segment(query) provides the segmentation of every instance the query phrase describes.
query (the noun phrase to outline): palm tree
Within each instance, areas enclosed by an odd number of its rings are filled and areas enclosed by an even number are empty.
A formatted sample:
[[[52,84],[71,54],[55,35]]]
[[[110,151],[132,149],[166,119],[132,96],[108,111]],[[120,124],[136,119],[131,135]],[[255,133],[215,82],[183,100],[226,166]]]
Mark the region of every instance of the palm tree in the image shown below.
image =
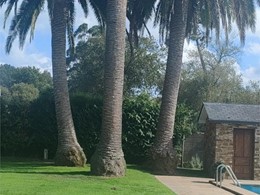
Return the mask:
[[[157,131],[154,144],[151,151],[151,163],[152,169],[156,172],[163,173],[172,174],[177,163],[175,151],[174,152],[172,139],[173,135],[173,121],[175,117],[175,112],[177,104],[177,98],[180,80],[180,73],[181,69],[183,48],[185,35],[186,23],[187,15],[184,13],[187,13],[188,0],[184,0],[182,1],[176,0],[171,8],[175,10],[170,14],[170,25],[169,29],[170,33],[169,38],[169,46],[165,79],[163,89],[161,106]]]
[[[74,127],[71,111],[68,89],[66,67],[66,60],[65,56],[66,46],[66,14],[69,13],[67,9],[66,1],[62,0],[56,0],[53,4],[53,10],[51,18],[52,50],[53,77],[54,93],[56,111],[56,115],[58,128],[58,146],[55,158],[55,163],[58,165],[80,166],[84,166],[86,159],[85,155],[77,140]]]
[[[54,93],[57,124],[58,128],[58,146],[55,159],[56,165],[73,166],[84,166],[86,161],[86,157],[77,140],[72,117],[67,82],[65,50],[66,52],[66,28],[68,33],[68,38],[69,44],[73,46],[73,37],[74,7],[74,0],[48,0],[48,9],[51,23],[52,41],[52,54],[53,76]],[[16,12],[9,29],[9,35],[7,39],[6,48],[7,53],[11,51],[12,43],[19,34],[19,39],[20,47],[23,47],[29,29],[31,28],[31,38],[33,38],[33,34],[37,18],[44,7],[45,0],[39,0],[31,1],[23,0],[19,8],[19,13]],[[6,13],[6,19],[9,15],[11,10],[15,5],[15,11],[18,0],[0,0],[0,6],[8,2]],[[79,0],[85,14],[87,16],[88,10],[86,0]]]
[[[150,165],[154,171],[163,174],[173,174],[177,164],[176,153],[173,148],[172,141],[176,108],[179,88],[182,63],[182,56],[185,37],[189,37],[193,32],[197,32],[197,29],[202,25],[208,38],[210,30],[215,29],[217,39],[220,35],[220,23],[221,21],[227,36],[230,29],[232,20],[235,20],[239,30],[241,43],[244,43],[245,37],[245,29],[248,28],[254,29],[255,21],[255,17],[254,4],[253,0],[244,1],[240,0],[227,1],[219,0],[218,1],[204,0],[188,1],[190,0],[161,0],[158,5],[156,15],[155,23],[160,23],[160,33],[162,34],[162,38],[168,38],[168,46],[169,46],[166,72],[162,96],[162,100],[157,131],[151,153]]]
[[[106,14],[107,18],[106,37],[105,65],[104,86],[104,99],[103,110],[102,127],[100,141],[94,154],[91,160],[91,172],[96,175],[111,176],[124,176],[126,167],[124,156],[122,149],[122,109],[123,87],[124,71],[125,49],[125,30],[126,8],[127,0],[108,0],[107,5]]]

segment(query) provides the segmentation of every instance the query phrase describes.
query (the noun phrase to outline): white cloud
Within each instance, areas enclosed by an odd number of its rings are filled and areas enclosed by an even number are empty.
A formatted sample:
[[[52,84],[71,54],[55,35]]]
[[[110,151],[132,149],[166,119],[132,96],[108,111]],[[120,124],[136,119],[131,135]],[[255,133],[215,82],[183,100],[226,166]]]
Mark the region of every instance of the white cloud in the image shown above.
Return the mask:
[[[188,62],[189,61],[188,56],[188,52],[192,50],[196,50],[196,47],[193,42],[189,41],[191,42],[189,42],[186,40],[185,39],[184,46],[183,59],[182,57],[183,62]]]
[[[248,84],[250,80],[253,81],[260,81],[260,76],[259,78],[260,72],[260,64],[259,62],[258,66],[250,66],[242,72],[243,78],[243,80],[245,84]]]
[[[29,53],[26,49],[24,50],[20,50],[14,45],[13,49],[12,50],[9,55],[1,55],[0,57],[0,61],[5,62],[3,63],[9,64],[16,67],[29,66],[34,66],[42,71],[46,70],[50,72],[51,72],[51,61],[50,57],[47,56],[40,52],[34,51],[36,52],[31,52]]]
[[[252,65],[247,66],[249,67],[243,68],[241,65],[237,63],[234,64],[235,69],[237,73],[237,74],[242,75],[243,84],[246,85],[244,86],[249,85],[250,80],[251,81],[260,81],[260,76],[259,78],[260,72],[260,62],[259,60],[258,64]]]
[[[240,64],[238,64],[237,62],[233,64],[233,66],[237,74],[240,75],[242,74],[242,72]]]
[[[248,52],[252,54],[255,54],[260,55],[260,41],[259,43],[255,42],[249,42],[247,47],[247,51],[245,52]]]

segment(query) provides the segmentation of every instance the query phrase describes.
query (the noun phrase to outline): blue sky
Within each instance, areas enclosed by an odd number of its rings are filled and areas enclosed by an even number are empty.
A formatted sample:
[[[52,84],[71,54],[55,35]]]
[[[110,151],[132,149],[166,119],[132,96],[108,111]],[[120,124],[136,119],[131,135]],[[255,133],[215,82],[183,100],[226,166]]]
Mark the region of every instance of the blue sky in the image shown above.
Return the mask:
[[[0,13],[0,64],[6,63],[17,67],[26,66],[34,66],[42,70],[46,70],[51,72],[51,48],[50,29],[50,25],[47,10],[45,10],[40,16],[36,24],[36,29],[34,38],[31,43],[28,38],[22,51],[19,49],[17,40],[14,42],[11,53],[8,56],[5,52],[5,40],[8,35],[8,28],[10,21],[7,22],[7,28],[5,29],[2,28],[3,24],[4,13],[2,10]],[[243,80],[246,85],[250,81],[248,80],[260,81],[260,8],[258,8],[256,13],[257,17],[256,30],[254,34],[250,31],[247,32],[246,43],[243,48],[243,52],[236,66],[237,73],[242,75]],[[84,22],[91,26],[92,26],[98,23],[92,13],[89,14],[88,18],[85,18],[82,11],[77,5],[77,12],[75,25],[75,29]],[[158,29],[151,29],[152,34],[156,38],[158,38]],[[186,50],[194,48],[192,44],[186,45]]]

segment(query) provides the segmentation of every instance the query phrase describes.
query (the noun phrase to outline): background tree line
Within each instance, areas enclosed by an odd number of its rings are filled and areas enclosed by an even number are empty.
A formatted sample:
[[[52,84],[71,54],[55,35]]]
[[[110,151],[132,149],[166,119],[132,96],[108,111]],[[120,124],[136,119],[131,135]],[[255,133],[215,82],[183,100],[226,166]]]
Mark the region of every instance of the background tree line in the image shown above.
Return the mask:
[[[49,148],[50,157],[54,157],[57,145],[57,133],[54,103],[52,79],[50,73],[42,72],[33,67],[16,68],[9,65],[0,65],[1,98],[1,128],[2,136],[1,147],[2,155],[16,155],[36,157],[42,157],[43,148]],[[199,130],[196,125],[196,121],[202,102],[217,102],[240,103],[259,104],[260,84],[252,81],[247,87],[243,85],[241,75],[236,73],[235,66],[237,55],[233,55],[234,47],[238,53],[242,51],[234,45],[230,45],[230,50],[226,47],[225,52],[221,46],[211,50],[203,48],[203,58],[207,65],[205,74],[199,59],[198,49],[190,51],[182,73],[182,79],[175,123],[174,144],[180,147],[183,135],[187,136]],[[129,72],[126,67],[125,81],[125,96],[123,106],[123,149],[128,162],[140,163],[146,159],[154,138],[158,120],[162,79],[165,69],[165,61],[162,60],[166,50],[154,41],[146,38],[140,38],[140,47],[133,52],[137,57],[131,62],[131,67],[135,73]],[[86,153],[91,157],[99,140],[101,124],[102,102],[102,89],[104,49],[103,36],[101,32],[97,34],[88,34],[85,38],[81,38],[77,44],[73,61],[68,58],[68,73],[72,110],[76,131],[80,144]],[[125,53],[131,52],[128,44]],[[219,61],[222,56],[227,56]],[[138,73],[140,78],[135,78]],[[98,27],[92,27],[90,31]]]

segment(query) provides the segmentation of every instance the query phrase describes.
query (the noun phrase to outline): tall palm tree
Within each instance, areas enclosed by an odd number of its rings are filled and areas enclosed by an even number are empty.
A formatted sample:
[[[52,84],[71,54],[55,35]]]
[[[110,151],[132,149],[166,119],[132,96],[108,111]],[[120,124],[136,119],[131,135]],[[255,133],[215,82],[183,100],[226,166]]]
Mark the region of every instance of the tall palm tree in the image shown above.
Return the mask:
[[[218,38],[220,35],[220,26],[222,25],[227,35],[231,27],[231,22],[235,20],[240,33],[240,39],[242,43],[244,43],[245,37],[245,29],[248,28],[254,29],[255,21],[255,17],[254,4],[253,0],[244,1],[240,0],[227,1],[219,0],[215,1],[207,0],[197,0],[193,1],[185,0],[161,0],[158,5],[156,13],[156,23],[160,23],[160,31],[163,39],[165,34],[168,39],[168,46],[169,46],[166,72],[162,96],[162,100],[155,141],[151,151],[150,165],[153,170],[162,174],[173,174],[177,164],[176,153],[173,148],[172,141],[176,108],[179,88],[182,63],[182,56],[185,37],[189,37],[194,32],[201,26],[205,29],[207,37],[209,36],[209,31],[214,29]]]
[[[169,46],[165,79],[163,89],[161,106],[157,131],[154,144],[152,148],[151,157],[151,161],[152,169],[156,172],[163,173],[172,174],[177,163],[176,154],[173,148],[173,144],[172,140],[173,134],[173,121],[175,118],[175,112],[177,104],[177,97],[179,88],[182,59],[183,48],[185,35],[187,14],[188,0],[176,0],[172,6],[173,12],[170,12],[169,35]]]
[[[94,154],[91,160],[91,172],[96,175],[113,176],[121,176],[125,175],[125,170],[126,166],[124,156],[122,149],[122,107],[123,89],[124,71],[125,49],[125,30],[126,8],[127,0],[108,0],[107,5],[106,14],[107,18],[106,23],[107,24],[106,31],[105,71],[104,80],[104,99],[103,110],[102,127],[100,141]]]
[[[52,41],[52,55],[53,77],[55,104],[58,132],[58,146],[55,159],[56,165],[75,166],[84,166],[86,161],[86,157],[77,140],[72,117],[67,83],[66,66],[66,58],[65,54],[66,48],[66,28],[68,33],[68,40],[70,45],[73,45],[73,36],[74,10],[74,0],[48,0],[48,9],[51,23]],[[16,11],[9,29],[9,35],[7,39],[6,48],[7,53],[11,51],[12,44],[16,37],[19,36],[20,47],[23,47],[29,29],[31,28],[31,38],[33,38],[33,33],[35,28],[35,24],[38,17],[44,6],[45,0],[39,0],[31,1],[23,0],[19,8],[18,14]],[[5,13],[7,19],[13,7],[15,7],[15,11],[18,0],[0,0],[0,6],[6,3],[8,3],[7,9]],[[86,0],[79,0],[79,1],[86,16],[88,12]]]
[[[53,4],[51,19],[51,29],[52,39],[51,43],[52,47],[52,54],[53,74],[54,96],[55,100],[56,114],[58,129],[58,146],[55,158],[55,163],[58,165],[80,166],[84,166],[86,159],[85,155],[77,140],[71,112],[68,89],[66,69],[66,59],[65,55],[66,47],[66,14],[69,13],[67,9],[66,1],[62,0],[55,0]]]

